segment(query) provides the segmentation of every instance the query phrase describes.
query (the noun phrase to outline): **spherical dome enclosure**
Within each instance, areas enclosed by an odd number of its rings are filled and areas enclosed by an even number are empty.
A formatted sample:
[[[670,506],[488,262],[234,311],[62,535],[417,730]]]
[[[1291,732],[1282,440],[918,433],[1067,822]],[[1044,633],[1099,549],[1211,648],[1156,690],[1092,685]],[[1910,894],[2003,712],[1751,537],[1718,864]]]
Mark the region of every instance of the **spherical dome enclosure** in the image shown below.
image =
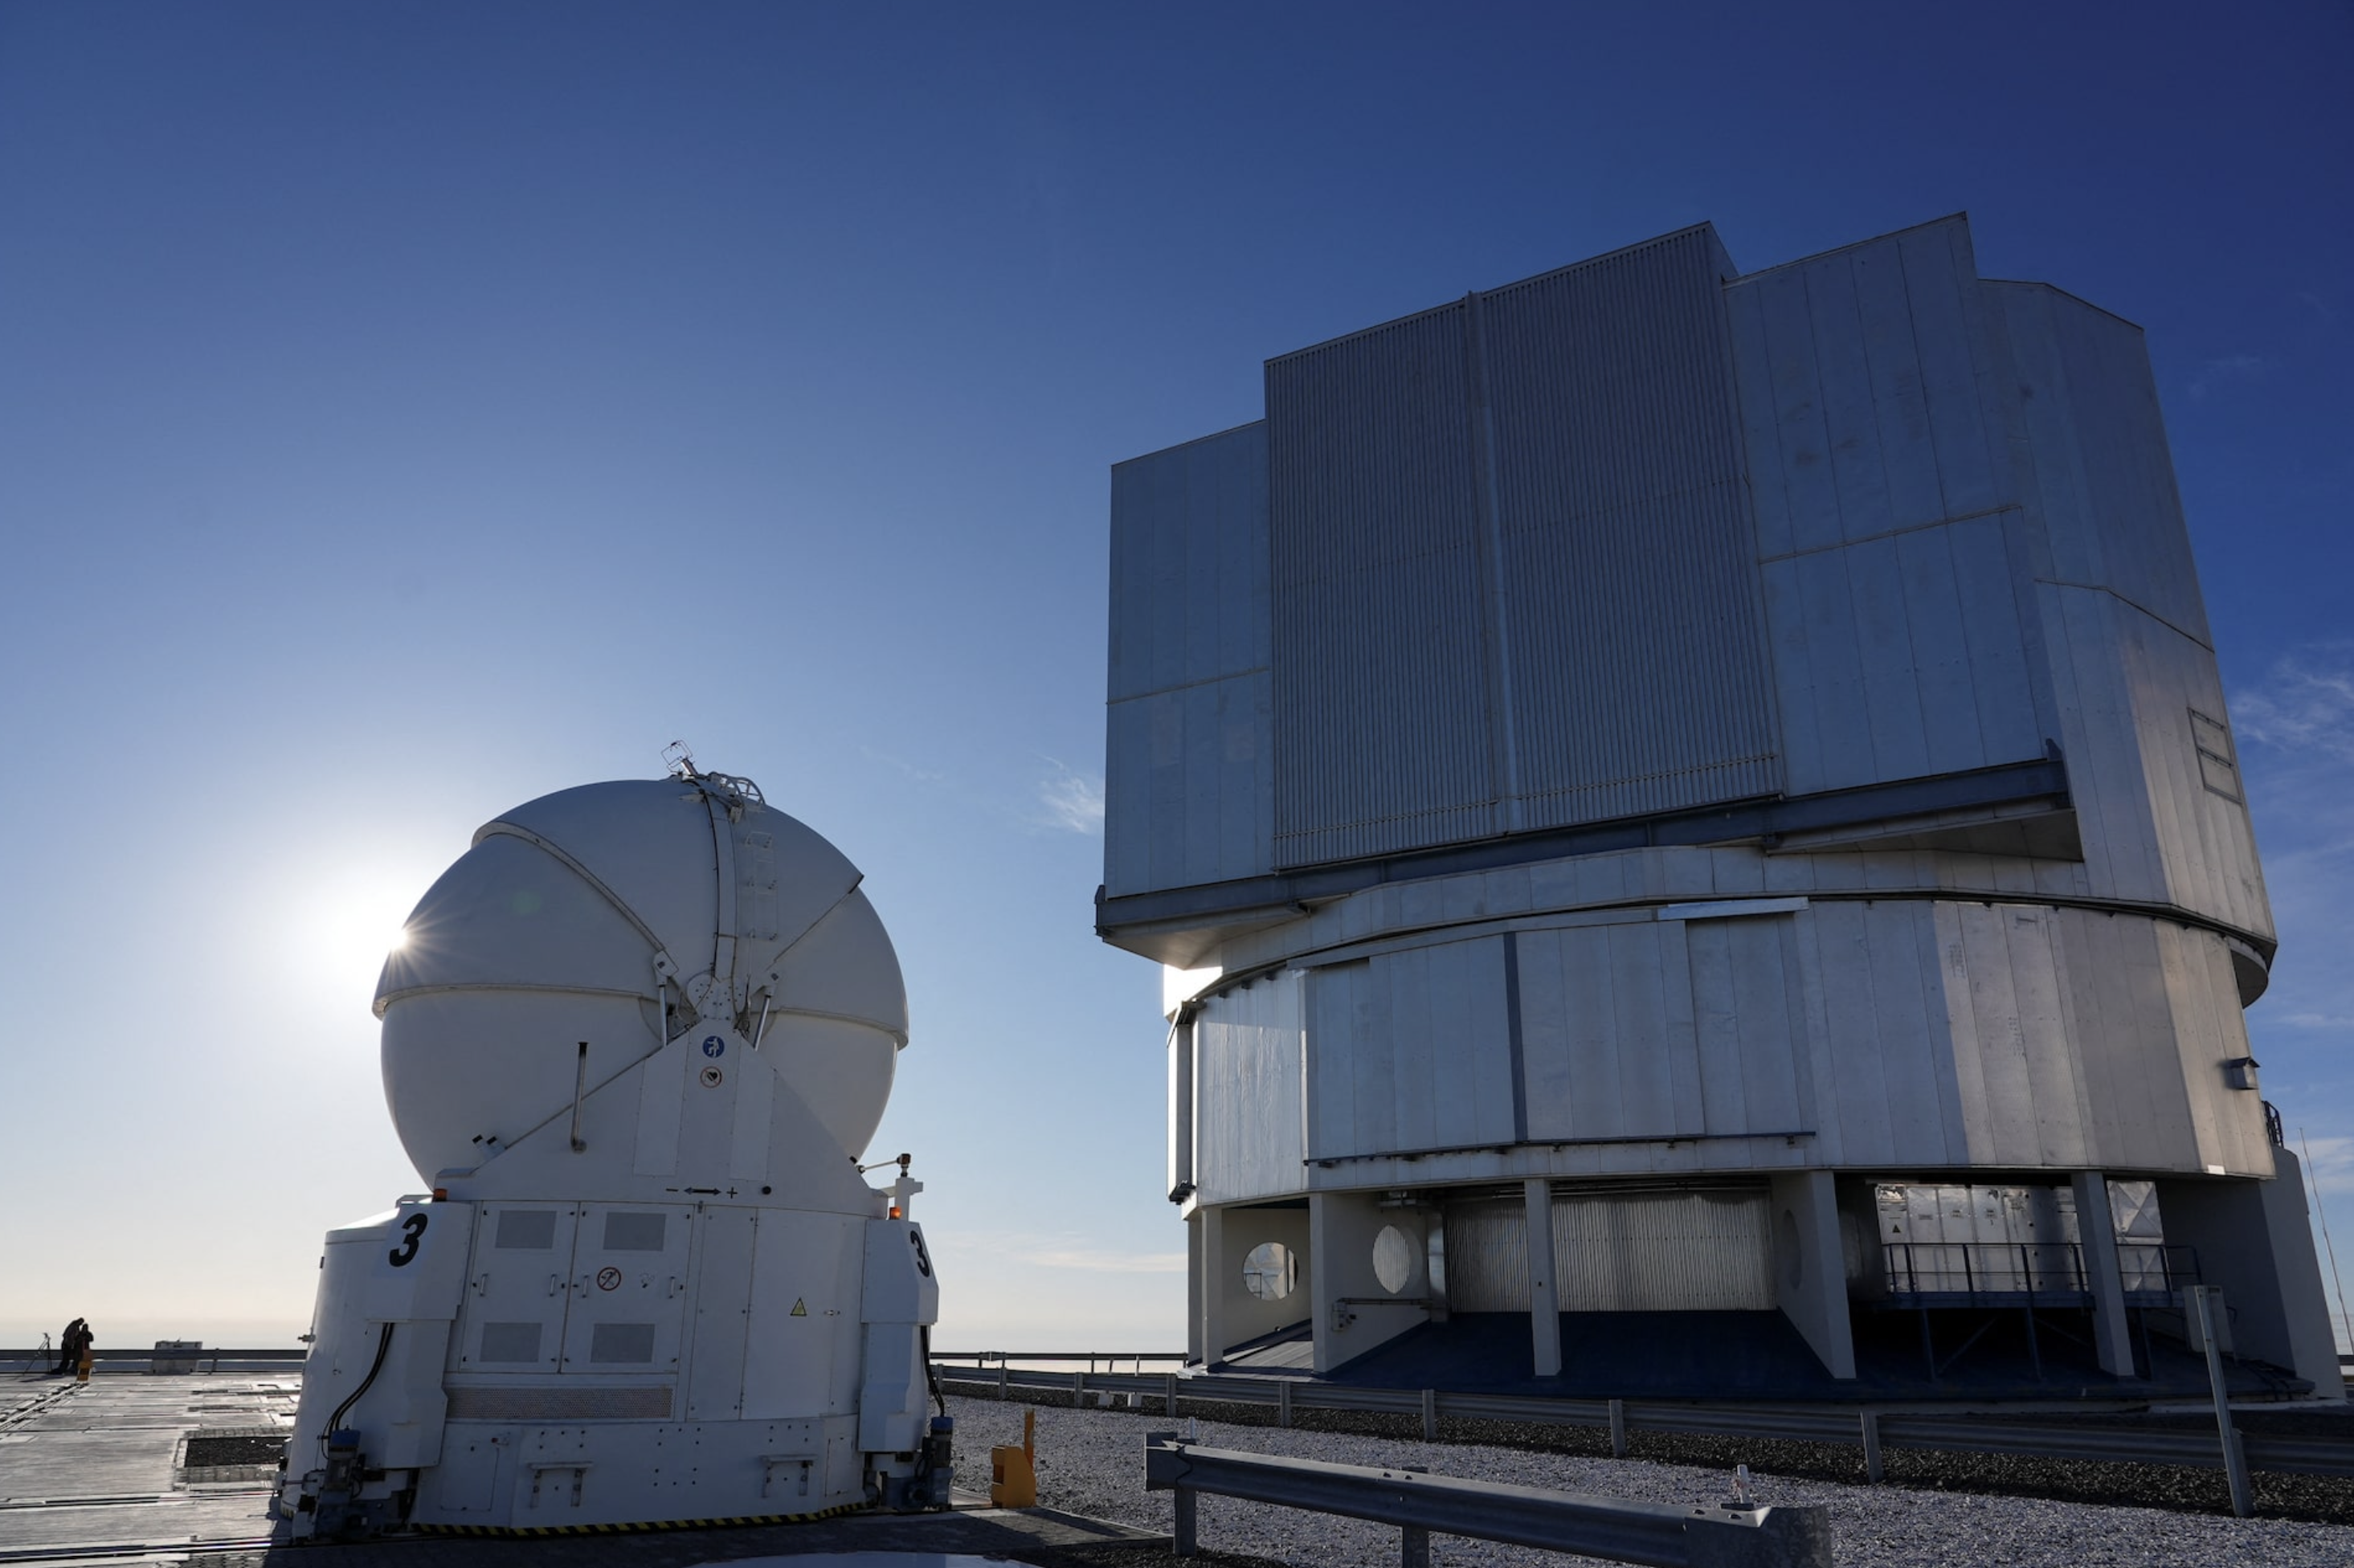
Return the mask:
[[[572,1107],[578,1084],[604,1085],[697,1023],[724,1023],[759,1046],[755,1060],[801,1098],[851,1156],[863,1152],[882,1115],[907,1026],[904,982],[889,937],[859,888],[860,874],[829,842],[793,818],[769,808],[743,781],[712,777],[599,783],[550,794],[501,815],[422,897],[387,963],[376,996],[387,1097],[399,1139],[422,1176],[473,1167]]]

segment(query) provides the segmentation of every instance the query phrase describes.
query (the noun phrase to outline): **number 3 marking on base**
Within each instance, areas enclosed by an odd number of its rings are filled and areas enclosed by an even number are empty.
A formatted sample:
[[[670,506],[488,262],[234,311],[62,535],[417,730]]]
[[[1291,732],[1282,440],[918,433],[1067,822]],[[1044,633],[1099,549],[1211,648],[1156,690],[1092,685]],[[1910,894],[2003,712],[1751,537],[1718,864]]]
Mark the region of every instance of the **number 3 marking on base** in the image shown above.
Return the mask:
[[[428,1227],[429,1216],[420,1211],[412,1213],[402,1223],[404,1239],[401,1245],[388,1253],[388,1261],[393,1267],[403,1267],[413,1261],[417,1255],[420,1238]]]

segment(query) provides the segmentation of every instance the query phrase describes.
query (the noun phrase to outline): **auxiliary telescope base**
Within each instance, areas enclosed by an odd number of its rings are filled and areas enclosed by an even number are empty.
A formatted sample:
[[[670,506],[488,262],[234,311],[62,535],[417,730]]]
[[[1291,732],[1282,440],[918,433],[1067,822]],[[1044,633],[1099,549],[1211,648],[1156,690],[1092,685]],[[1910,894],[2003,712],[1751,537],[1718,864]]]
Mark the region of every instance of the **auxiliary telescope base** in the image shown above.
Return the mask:
[[[1165,1543],[1167,1535],[1049,1510],[1000,1510],[974,1493],[958,1492],[949,1511],[926,1514],[853,1513],[789,1524],[684,1523],[663,1527],[597,1526],[553,1542],[546,1531],[406,1533],[366,1542],[285,1544],[283,1522],[273,1518],[266,1467],[235,1467],[233,1475],[187,1465],[190,1439],[290,1427],[301,1385],[295,1373],[111,1374],[82,1385],[0,1368],[0,1418],[8,1419],[7,1480],[16,1500],[0,1513],[0,1562],[59,1567],[135,1561],[150,1568],[669,1568],[750,1558],[896,1552],[1050,1561],[1058,1550]]]
[[[1109,1546],[1166,1546],[1168,1535],[1047,1509],[1003,1510],[973,1494],[960,1494],[950,1510],[926,1514],[894,1514],[862,1510],[784,1524],[681,1523],[642,1526],[594,1526],[560,1530],[440,1529],[352,1543],[322,1542],[211,1552],[193,1547],[186,1568],[397,1568],[414,1563],[424,1535],[463,1552],[465,1568],[536,1568],[560,1550],[564,1568],[667,1568],[673,1564],[777,1557],[820,1559],[866,1552],[915,1553],[1028,1562],[1062,1549]],[[566,1536],[560,1548],[546,1538]]]

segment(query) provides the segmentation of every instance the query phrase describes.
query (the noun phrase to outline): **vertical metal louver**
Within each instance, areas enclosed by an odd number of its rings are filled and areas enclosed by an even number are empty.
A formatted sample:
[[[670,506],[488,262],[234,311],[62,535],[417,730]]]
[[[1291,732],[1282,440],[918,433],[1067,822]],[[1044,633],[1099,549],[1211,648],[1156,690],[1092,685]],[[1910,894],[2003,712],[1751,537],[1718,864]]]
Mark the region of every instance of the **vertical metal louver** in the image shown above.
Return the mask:
[[[1554,1193],[1551,1213],[1557,1304],[1563,1311],[1760,1310],[1774,1308],[1770,1205],[1762,1189],[1707,1188],[1629,1193]],[[1448,1306],[1457,1312],[1529,1311],[1526,1205],[1515,1198],[1463,1200],[1447,1205],[1445,1224]]]
[[[1732,389],[1716,246],[1709,230],[1692,229],[1499,291],[1479,302],[1495,437],[1495,484],[1511,719],[1522,825],[1533,828],[1604,820],[1773,792],[1779,781],[1755,580],[1755,552]]]
[[[1268,363],[1267,386],[1275,724],[1277,728],[1275,861],[1281,866],[1349,858],[1480,836],[1495,831],[1479,532],[1467,407],[1465,310],[1454,305]]]
[[[1276,756],[1275,862],[1292,866],[1774,793],[1780,780],[1721,286],[1722,253],[1711,230],[1697,228],[1268,362],[1267,392]]]

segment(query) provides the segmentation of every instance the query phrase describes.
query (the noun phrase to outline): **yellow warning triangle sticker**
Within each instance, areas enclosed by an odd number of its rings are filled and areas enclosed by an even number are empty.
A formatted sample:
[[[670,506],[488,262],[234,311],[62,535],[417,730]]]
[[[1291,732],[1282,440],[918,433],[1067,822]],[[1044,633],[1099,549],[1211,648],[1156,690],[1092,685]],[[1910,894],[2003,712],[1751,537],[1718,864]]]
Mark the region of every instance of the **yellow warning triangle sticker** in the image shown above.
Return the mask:
[[[804,1298],[798,1298],[790,1315],[796,1317],[804,1317],[808,1315]]]

